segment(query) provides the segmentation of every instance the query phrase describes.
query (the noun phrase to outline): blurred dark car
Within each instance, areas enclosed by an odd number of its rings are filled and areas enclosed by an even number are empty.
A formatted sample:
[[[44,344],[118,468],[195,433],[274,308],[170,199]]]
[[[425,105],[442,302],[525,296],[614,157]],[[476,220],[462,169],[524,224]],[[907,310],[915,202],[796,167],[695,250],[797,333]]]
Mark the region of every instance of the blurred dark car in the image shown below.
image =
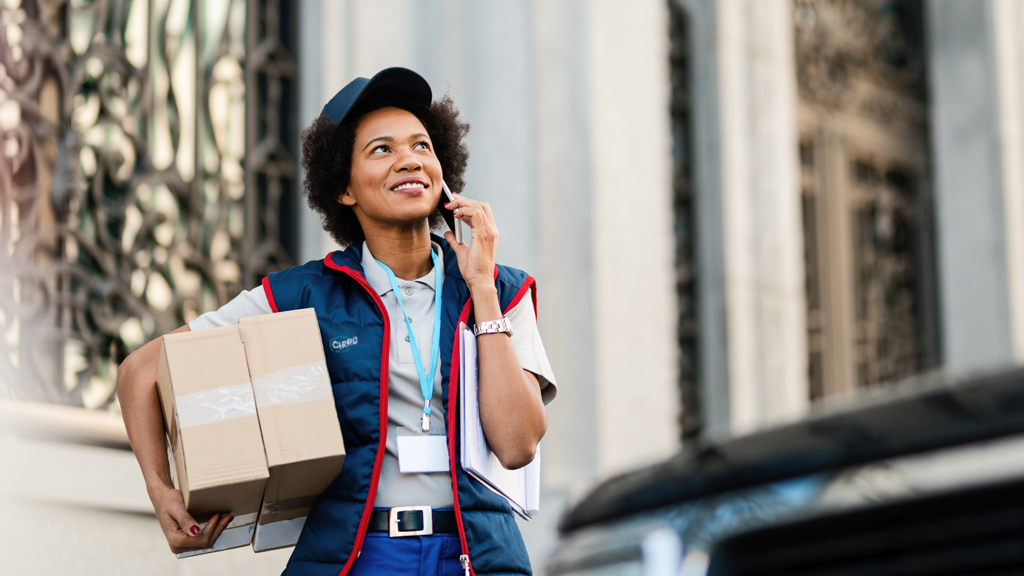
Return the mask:
[[[956,382],[945,382],[935,375],[891,387],[840,411],[820,413],[789,425],[685,450],[666,462],[604,481],[560,520],[560,543],[545,568],[548,576],[599,576],[623,574],[641,576],[738,576],[742,575],[857,576],[1024,575],[1024,368]]]

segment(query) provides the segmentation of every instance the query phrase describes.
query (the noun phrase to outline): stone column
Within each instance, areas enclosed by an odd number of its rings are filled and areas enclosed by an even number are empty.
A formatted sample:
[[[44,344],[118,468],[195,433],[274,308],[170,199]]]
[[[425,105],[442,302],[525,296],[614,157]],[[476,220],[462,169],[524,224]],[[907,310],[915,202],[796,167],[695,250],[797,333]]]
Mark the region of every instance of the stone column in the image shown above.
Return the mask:
[[[699,280],[702,416],[709,436],[744,431],[801,415],[808,404],[803,246],[798,180],[798,155],[792,9],[788,0],[682,0],[690,21],[693,51],[693,103]]]
[[[543,483],[566,491],[590,485],[597,477],[598,457],[594,342],[595,338],[592,246],[592,177],[589,70],[586,65],[589,33],[587,26],[587,0],[560,2],[534,0],[534,60],[536,111],[536,176],[540,251],[538,277],[540,330],[560,387],[559,397],[549,408],[549,429],[543,444]]]
[[[678,448],[677,352],[675,338],[676,305],[674,293],[674,279],[668,50],[668,9],[663,0],[597,0],[589,3],[589,110],[591,173],[590,181],[594,351],[598,472],[602,476],[670,455]]]
[[[490,203],[500,230],[499,259],[501,263],[537,274],[539,247],[538,203],[536,177],[537,145],[536,136],[532,6],[530,0],[512,0],[500,2],[480,2],[476,0],[462,0],[459,6],[459,27],[450,31],[460,36],[459,65],[461,80],[457,105],[472,126],[468,142],[471,154],[467,176],[467,195]],[[440,94],[445,86],[439,82],[433,82],[434,89]]]
[[[940,290],[944,365],[949,372],[957,374],[1024,360],[1024,167],[1024,99],[1022,93],[1024,50],[1019,32],[1024,22],[1024,6],[1012,0],[929,0],[926,9],[931,91],[931,116],[937,210]]]
[[[323,107],[353,76],[353,41],[349,33],[353,12],[353,3],[327,0],[311,0],[298,3],[299,30],[298,51],[299,114],[298,123],[304,130],[318,117]],[[329,252],[337,249],[337,245],[321,227],[320,217],[309,208],[304,197],[299,197],[299,263],[322,258]],[[300,179],[303,174],[300,164]],[[296,148],[301,153],[301,145]]]
[[[1013,362],[1024,362],[1024,34],[1024,4],[1016,0],[995,0],[993,18],[999,86],[999,105],[1002,151],[1001,155],[1004,203],[1004,220],[1006,232],[1009,305],[1012,341],[1011,347]]]
[[[321,25],[323,14],[321,2],[303,2],[298,5],[298,29],[307,31],[298,38],[296,58],[298,69],[298,122],[300,129],[305,129],[319,113],[326,101],[322,100],[322,89],[321,76],[324,58],[321,46]],[[298,207],[298,262],[302,263],[324,256],[327,251],[323,249],[323,233],[319,224],[319,218],[309,207],[300,192],[297,199]],[[295,148],[301,155],[301,142]],[[300,187],[303,173],[300,161]]]

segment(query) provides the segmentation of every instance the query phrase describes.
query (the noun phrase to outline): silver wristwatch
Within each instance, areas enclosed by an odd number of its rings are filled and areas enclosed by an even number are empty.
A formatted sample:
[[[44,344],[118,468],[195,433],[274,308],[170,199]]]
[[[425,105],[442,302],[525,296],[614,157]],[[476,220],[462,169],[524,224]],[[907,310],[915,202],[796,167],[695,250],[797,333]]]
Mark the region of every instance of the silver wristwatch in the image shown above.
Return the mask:
[[[484,334],[500,333],[502,332],[506,333],[510,336],[512,336],[512,332],[511,323],[506,315],[498,320],[493,320],[481,322],[474,325],[474,334],[478,336]]]

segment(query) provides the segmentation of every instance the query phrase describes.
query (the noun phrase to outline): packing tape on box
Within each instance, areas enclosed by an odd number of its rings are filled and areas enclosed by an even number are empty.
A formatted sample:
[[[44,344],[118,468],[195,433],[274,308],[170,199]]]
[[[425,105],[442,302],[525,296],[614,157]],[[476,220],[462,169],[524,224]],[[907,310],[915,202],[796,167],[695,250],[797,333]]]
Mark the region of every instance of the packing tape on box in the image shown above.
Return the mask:
[[[264,502],[261,509],[261,514],[270,514],[306,508],[312,508],[318,497],[317,495],[308,496],[285,499],[269,502]]]
[[[175,398],[177,415],[180,427],[185,428],[243,417],[256,415],[256,409],[251,384],[246,384],[227,385],[212,389],[184,394]]]
[[[281,369],[254,379],[252,384],[257,404],[261,407],[302,403],[330,399],[334,398],[329,377],[325,365],[321,362],[313,362]]]
[[[250,513],[236,516],[235,516],[233,520],[229,523],[227,527],[230,528],[252,524],[256,522],[258,517],[258,513]]]
[[[257,511],[252,513],[243,514],[235,516],[229,524],[224,528],[234,528],[256,523],[258,516]],[[201,529],[206,527],[209,521],[202,521],[204,522],[198,523]]]

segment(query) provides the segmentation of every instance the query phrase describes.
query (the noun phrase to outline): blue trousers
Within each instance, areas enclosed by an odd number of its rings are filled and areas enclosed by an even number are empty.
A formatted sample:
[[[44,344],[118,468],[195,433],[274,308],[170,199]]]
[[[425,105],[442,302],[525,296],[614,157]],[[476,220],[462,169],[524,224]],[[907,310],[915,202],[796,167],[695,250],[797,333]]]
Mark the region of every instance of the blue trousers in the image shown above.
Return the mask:
[[[349,574],[353,576],[463,576],[465,572],[459,560],[461,549],[458,534],[435,534],[430,536],[391,538],[385,533],[367,532],[360,555],[356,559]]]

